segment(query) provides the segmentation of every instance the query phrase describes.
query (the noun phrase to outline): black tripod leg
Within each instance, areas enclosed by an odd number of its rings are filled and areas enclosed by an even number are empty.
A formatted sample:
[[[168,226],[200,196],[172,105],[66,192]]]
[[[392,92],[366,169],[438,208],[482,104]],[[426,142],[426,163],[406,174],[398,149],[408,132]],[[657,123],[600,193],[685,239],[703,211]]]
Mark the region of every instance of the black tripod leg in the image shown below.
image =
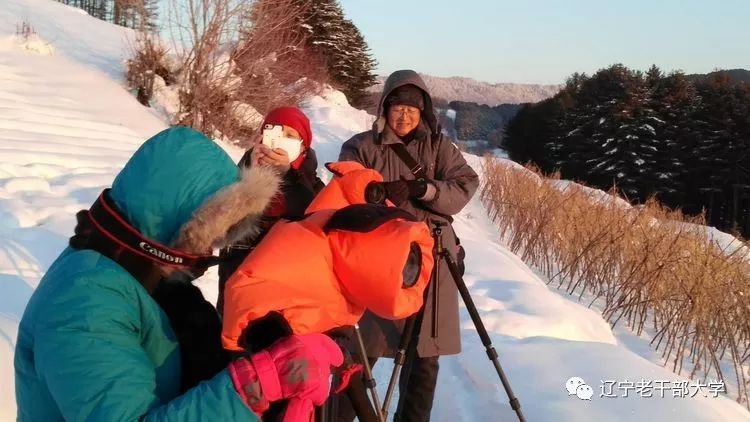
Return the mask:
[[[359,421],[364,422],[383,422],[380,417],[375,411],[373,405],[370,401],[367,394],[367,390],[361,377],[353,377],[350,381],[350,383],[345,392]],[[334,413],[330,421],[334,421],[336,413]]]
[[[394,359],[394,367],[389,382],[383,404],[382,412],[384,419],[387,419],[388,412],[397,381],[401,375],[407,356],[407,351],[414,335],[415,327],[420,314],[423,312],[420,309],[419,313],[411,316],[407,319],[400,340],[397,353]]]
[[[375,412],[378,414],[378,418],[385,422],[385,418],[382,416],[378,394],[377,393],[376,382],[373,376],[370,364],[368,360],[363,338],[358,324],[354,324],[354,328],[357,339],[358,348],[364,370],[364,384],[370,392]]]
[[[417,353],[416,340],[409,345],[406,354],[406,360],[399,379],[399,398],[396,410],[394,414],[394,421],[399,421],[403,420],[404,407],[406,404],[405,395],[406,397],[406,388],[403,388],[408,385],[413,370],[414,362],[417,357]],[[417,326],[415,329],[419,329]]]
[[[328,422],[332,420],[330,417],[329,402],[331,401],[331,397],[323,405],[315,409],[315,422]]]
[[[500,364],[497,351],[495,350],[488,333],[483,323],[468,289],[461,276],[458,268],[450,255],[446,251],[442,255],[447,262],[449,269],[459,292],[482,342],[485,347],[487,355],[492,362],[500,378],[509,400],[511,408],[516,412],[520,422],[526,421],[521,410],[520,401],[515,397],[509,382]]]
[[[433,222],[435,225],[432,236],[435,242],[434,257],[436,257],[431,278],[432,282],[428,288],[432,288],[432,309],[431,334],[432,338],[437,338],[439,329],[439,291],[440,269],[440,261],[439,257],[443,255],[444,251],[442,240],[442,224]]]
[[[431,274],[430,283],[424,293],[423,305],[419,312],[408,319],[400,341],[398,354],[396,358],[397,362],[389,384],[389,391],[383,413],[387,418],[387,412],[393,390],[396,382],[397,372],[402,365],[404,366],[398,378],[399,384],[404,386],[408,384],[412,369],[414,360],[417,356],[417,347],[427,305],[428,300],[432,291],[433,309],[433,316],[431,332],[433,338],[437,337],[438,326],[437,321],[437,311],[438,293],[437,286],[440,274],[440,266],[439,259],[443,252],[442,237],[442,223],[437,222],[431,233],[435,243],[433,254],[436,259]],[[400,386],[400,395],[394,420],[398,420],[402,415],[405,402],[405,395]]]

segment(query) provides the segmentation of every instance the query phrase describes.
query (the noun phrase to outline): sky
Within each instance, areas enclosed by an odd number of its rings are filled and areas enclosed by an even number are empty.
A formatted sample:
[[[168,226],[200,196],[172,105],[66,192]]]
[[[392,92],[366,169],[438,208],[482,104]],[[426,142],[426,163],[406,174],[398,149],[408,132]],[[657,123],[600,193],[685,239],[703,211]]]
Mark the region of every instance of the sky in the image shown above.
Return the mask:
[[[405,67],[436,76],[463,76],[493,83],[502,82],[552,84],[562,83],[574,72],[591,73],[615,63],[621,63],[631,68],[645,70],[654,63],[665,71],[681,70],[687,73],[706,73],[717,69],[750,68],[750,0],[449,0],[339,0],[346,14],[362,32],[378,64],[377,73],[384,75]]]

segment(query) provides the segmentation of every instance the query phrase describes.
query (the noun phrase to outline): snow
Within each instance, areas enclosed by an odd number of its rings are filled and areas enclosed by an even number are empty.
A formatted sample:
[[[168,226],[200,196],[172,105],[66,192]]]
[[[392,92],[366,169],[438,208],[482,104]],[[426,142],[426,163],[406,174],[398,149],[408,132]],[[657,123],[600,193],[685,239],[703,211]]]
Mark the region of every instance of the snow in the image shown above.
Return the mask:
[[[656,131],[654,127],[648,124],[644,124],[639,128],[647,130],[649,132],[653,135],[656,135]]]
[[[0,226],[0,420],[14,420],[13,353],[18,321],[32,292],[73,231],[75,212],[90,205],[144,139],[167,126],[155,111],[140,106],[121,84],[121,60],[129,32],[98,21],[74,9],[52,1],[30,0],[5,0],[0,16]],[[603,381],[687,380],[662,367],[646,343],[619,327],[614,332],[598,313],[548,286],[544,280],[505,247],[477,195],[456,218],[455,228],[468,254],[465,280],[500,357],[500,361],[528,421],[625,421],[648,420],[683,421],[750,421],[750,412],[726,397],[664,398],[654,397],[604,398],[599,396]],[[471,421],[516,420],[465,308],[461,318],[463,353],[442,358],[433,421]],[[322,163],[336,160],[342,141],[372,126],[373,116],[350,107],[342,93],[329,89],[303,104],[313,126],[315,148],[321,165],[318,173],[326,180],[331,178]],[[38,41],[52,46],[49,55],[26,49],[10,31],[26,15],[39,33]],[[593,389],[591,401],[568,395],[564,384],[572,376],[582,377]],[[197,282],[209,301],[216,300],[216,272],[212,271]],[[384,359],[375,369],[382,398],[391,367]],[[717,241],[730,247],[739,247],[731,236],[712,231]],[[465,154],[469,163],[481,174],[482,159]],[[221,144],[235,160],[243,153],[239,148]],[[511,168],[523,168],[509,160],[500,160]],[[556,181],[561,190],[571,182]],[[592,189],[603,201],[606,194]]]
[[[0,39],[0,46],[7,48],[9,48],[15,45],[32,52],[43,55],[50,55],[54,54],[54,47],[45,41],[39,36],[33,33],[26,36],[10,36]]]
[[[51,43],[56,51],[82,64],[98,69],[114,79],[122,80],[122,61],[127,56],[128,46],[134,41],[134,32],[128,29],[121,28],[91,17],[79,9],[49,0],[4,0],[0,12],[0,34],[14,34],[16,26],[25,21],[32,26],[40,38]]]
[[[358,110],[351,107],[343,93],[327,88],[323,93],[308,100],[302,105],[311,122],[314,136],[313,144],[320,166],[318,171],[319,177],[328,183],[332,175],[323,167],[324,163],[337,161],[342,142],[348,139],[355,134],[370,129],[374,120],[373,116],[362,110]]]
[[[509,156],[506,150],[501,148],[496,148],[492,150],[492,156],[496,158],[509,159]]]
[[[653,120],[655,122],[660,124],[664,124],[666,123],[665,121],[658,118],[659,117],[652,116],[648,116],[647,119]]]
[[[15,406],[12,358],[18,324],[26,303],[42,275],[65,245],[73,227],[75,212],[90,205],[102,188],[106,186],[145,137],[165,127],[164,123],[143,107],[110,76],[121,74],[120,59],[125,31],[94,19],[56,2],[9,0],[0,9],[0,168],[0,360],[0,420],[15,420]],[[27,41],[15,36],[15,24],[28,18],[37,33]]]

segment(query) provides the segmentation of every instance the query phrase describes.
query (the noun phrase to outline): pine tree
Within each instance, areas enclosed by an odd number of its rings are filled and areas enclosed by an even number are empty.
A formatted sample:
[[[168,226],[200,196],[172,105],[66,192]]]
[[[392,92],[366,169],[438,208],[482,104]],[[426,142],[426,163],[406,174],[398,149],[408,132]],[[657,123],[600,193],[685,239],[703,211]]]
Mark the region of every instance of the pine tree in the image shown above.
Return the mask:
[[[654,86],[654,73],[661,73],[652,66],[651,73],[645,76],[640,72],[633,72],[629,73],[625,110],[627,121],[620,130],[624,130],[625,146],[627,156],[623,168],[629,179],[620,187],[632,199],[641,202],[660,191],[662,187],[660,179],[652,177],[659,172],[660,158],[665,156],[663,149],[665,146],[660,142],[659,135],[662,125],[652,102]]]
[[[563,177],[576,179],[587,180],[596,187],[609,188],[625,175],[620,170],[625,152],[620,136],[625,136],[617,132],[624,123],[623,109],[627,95],[626,86],[629,71],[622,65],[615,65],[609,68],[601,70],[591,78],[583,81],[574,93],[575,105],[562,117],[557,142],[562,145],[560,152],[562,173]]]
[[[732,228],[746,237],[750,237],[750,84],[745,83],[735,87],[735,93],[736,99],[733,114],[737,128],[739,144],[739,149],[733,165],[733,199]]]
[[[566,89],[574,105],[560,119],[560,131],[549,145],[551,155],[556,156],[564,177],[584,180],[606,190],[615,184],[630,200],[643,201],[658,190],[658,181],[650,180],[660,156],[660,147],[657,135],[659,120],[651,104],[652,85],[647,81],[660,77],[655,73],[645,77],[639,72],[632,71],[621,65],[615,65],[597,72],[591,79],[575,75],[567,82]]]
[[[644,74],[630,70],[620,64],[601,70],[590,78],[576,74],[569,79],[564,89],[555,97],[537,104],[525,106],[508,125],[504,145],[512,158],[524,162],[531,160],[547,171],[552,167],[561,169],[564,178],[581,180],[593,186],[608,189],[614,184],[632,201],[639,202],[653,195],[670,206],[682,208],[687,214],[698,214],[705,209],[709,224],[750,235],[750,85],[737,85],[723,72],[695,84],[679,72],[666,76],[654,65]]]
[[[748,104],[749,98],[743,94],[743,88],[734,86],[727,74],[719,73],[709,81],[696,85],[701,99],[701,107],[694,116],[701,134],[696,145],[693,158],[690,164],[693,193],[706,207],[709,223],[724,228],[731,228],[738,220],[736,202],[743,193],[743,185],[747,183],[747,176],[742,169],[747,168],[748,154]]]
[[[140,24],[143,26],[135,29],[141,29],[150,31],[154,31],[158,29],[157,25],[158,17],[159,4],[159,0],[141,0],[143,4],[141,11]]]
[[[306,9],[300,27],[307,37],[308,44],[325,62],[332,84],[343,91],[353,105],[362,106],[367,98],[366,89],[376,83],[376,76],[372,73],[376,63],[371,54],[364,38],[356,26],[346,18],[337,0],[300,0],[300,5]]]
[[[657,130],[657,138],[659,153],[655,158],[656,162],[654,171],[650,176],[649,184],[653,186],[658,198],[672,207],[682,207],[692,213],[700,213],[700,206],[693,206],[688,200],[687,193],[689,189],[686,183],[690,172],[688,164],[699,135],[693,117],[699,106],[700,99],[696,94],[694,86],[679,72],[664,76],[659,72],[658,78],[647,78],[652,88],[651,106],[656,112],[656,116],[651,118]]]
[[[551,141],[559,132],[558,121],[570,103],[570,96],[564,89],[554,97],[536,104],[525,104],[508,123],[505,129],[501,146],[507,151],[512,160],[523,163],[532,162],[540,167],[545,172],[550,173],[558,170],[561,162],[558,152],[560,145]]]
[[[730,175],[731,171],[729,167],[733,140],[728,117],[728,101],[730,96],[729,87],[726,81],[721,79],[716,79],[698,86],[699,92],[702,99],[702,106],[695,117],[701,136],[695,146],[693,158],[690,163],[694,189],[694,193],[702,203],[706,204],[709,222],[716,224],[721,220],[723,202],[721,197],[725,181]]]
[[[351,32],[352,36],[344,46],[349,55],[348,66],[342,73],[342,80],[345,85],[347,96],[352,104],[359,106],[365,105],[363,101],[368,98],[366,90],[376,82],[376,77],[372,70],[376,67],[376,62],[370,53],[368,47],[364,38],[356,26],[351,21],[346,20],[344,26],[346,30]]]

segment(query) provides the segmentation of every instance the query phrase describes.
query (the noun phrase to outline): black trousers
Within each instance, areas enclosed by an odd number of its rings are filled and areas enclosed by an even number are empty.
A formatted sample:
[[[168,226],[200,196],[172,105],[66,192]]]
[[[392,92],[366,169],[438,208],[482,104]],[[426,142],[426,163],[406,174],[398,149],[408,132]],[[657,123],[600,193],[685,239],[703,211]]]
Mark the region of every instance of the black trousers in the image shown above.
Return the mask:
[[[415,357],[407,382],[404,375],[399,379],[399,395],[404,397],[404,405],[400,415],[394,415],[394,421],[403,422],[416,422],[429,421],[433,403],[435,389],[437,381],[439,368],[438,356],[423,358]],[[352,422],[356,416],[348,399],[345,394],[339,394],[338,411],[336,419],[339,422]],[[370,364],[373,368],[378,358],[369,358]],[[406,366],[401,373],[405,374]]]

